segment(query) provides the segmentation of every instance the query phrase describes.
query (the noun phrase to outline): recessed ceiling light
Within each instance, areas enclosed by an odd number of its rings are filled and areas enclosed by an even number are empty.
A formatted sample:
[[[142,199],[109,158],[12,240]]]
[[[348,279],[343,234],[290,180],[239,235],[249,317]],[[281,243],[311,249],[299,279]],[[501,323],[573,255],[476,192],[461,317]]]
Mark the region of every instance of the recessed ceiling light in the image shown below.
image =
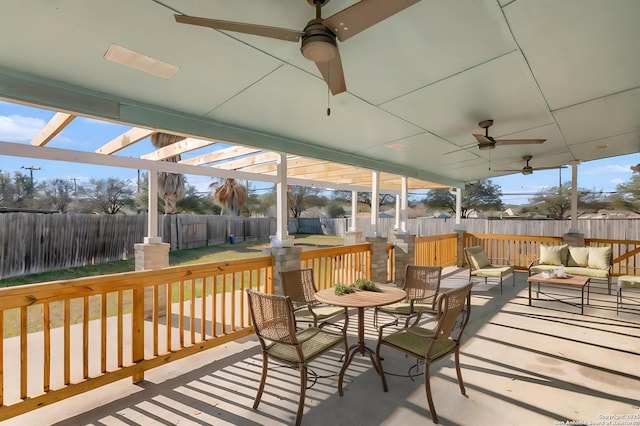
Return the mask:
[[[399,151],[405,150],[410,148],[409,146],[398,142],[396,142],[394,143],[388,144],[387,147],[394,150]]]
[[[168,79],[177,73],[179,67],[162,61],[115,44],[112,44],[104,55],[105,59],[146,73],[164,79]]]
[[[610,148],[608,144],[599,144],[601,145],[596,145],[595,148],[597,150],[601,150]]]

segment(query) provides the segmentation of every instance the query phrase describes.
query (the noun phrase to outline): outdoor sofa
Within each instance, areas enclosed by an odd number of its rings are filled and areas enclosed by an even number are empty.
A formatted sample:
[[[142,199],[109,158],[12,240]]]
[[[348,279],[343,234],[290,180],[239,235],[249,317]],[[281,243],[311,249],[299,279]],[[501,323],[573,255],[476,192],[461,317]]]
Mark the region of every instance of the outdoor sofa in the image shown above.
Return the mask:
[[[539,273],[546,272],[552,272],[562,267],[565,273],[571,275],[587,276],[593,279],[605,281],[607,284],[608,294],[611,294],[612,256],[612,247],[572,247],[566,244],[553,246],[547,245],[540,245],[540,256],[529,264],[528,268],[529,276]]]

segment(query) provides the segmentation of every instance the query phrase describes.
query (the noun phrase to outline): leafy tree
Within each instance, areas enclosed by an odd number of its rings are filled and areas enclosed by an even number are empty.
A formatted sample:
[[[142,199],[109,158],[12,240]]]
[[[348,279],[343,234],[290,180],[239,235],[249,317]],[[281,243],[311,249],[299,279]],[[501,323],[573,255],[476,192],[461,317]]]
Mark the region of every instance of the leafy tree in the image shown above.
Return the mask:
[[[382,194],[378,194],[378,205],[379,207],[391,205],[395,205],[395,195],[380,193]],[[358,192],[358,203],[362,203],[368,205],[370,208],[372,205],[372,200],[371,202],[372,192]],[[349,193],[348,199],[351,200],[351,196]]]
[[[187,186],[184,197],[177,202],[177,211],[198,214],[212,214],[210,213],[219,214],[220,212],[220,207],[214,205],[210,197],[205,196],[198,192],[194,186]]]
[[[14,172],[13,185],[15,189],[13,200],[13,205],[16,207],[25,207],[23,208],[33,207],[34,203],[34,187],[33,180],[27,175],[20,172]]]
[[[618,184],[616,188],[617,194],[614,194],[609,197],[610,204],[615,208],[633,211],[636,213],[640,213],[640,174],[634,172],[629,182]]]
[[[542,189],[533,197],[528,201],[530,202],[529,211],[545,215],[554,219],[562,219],[571,208],[571,187],[572,183],[570,181],[562,184],[562,186],[548,187]],[[582,189],[578,188],[577,200],[579,209],[588,209],[597,210],[608,207],[611,204],[606,200],[602,199],[601,192]]]
[[[328,204],[327,209],[327,216],[331,218],[344,217],[345,215],[345,211],[343,207],[339,202],[335,201],[332,201]]]
[[[13,205],[14,198],[16,190],[13,182],[11,178],[11,174],[8,172],[2,172],[0,169],[0,206],[9,207]]]
[[[303,212],[313,207],[321,207],[325,206],[327,202],[326,197],[320,196],[320,190],[316,188],[304,186],[289,186],[287,189],[287,197],[289,217],[300,218]]]
[[[177,213],[176,202],[183,197],[186,183],[186,179],[184,175],[180,174],[165,172],[158,173],[158,196],[164,200],[164,214],[173,214]],[[155,148],[162,148],[168,146],[185,139],[185,137],[163,133],[156,133],[151,136],[151,142]],[[162,160],[169,162],[180,162],[181,155],[175,155]]]
[[[466,218],[471,212],[475,211],[502,210],[503,206],[501,199],[501,189],[499,185],[493,184],[491,180],[483,179],[472,185],[468,185],[462,190],[461,213],[461,218]],[[429,191],[423,201],[425,205],[431,208],[445,209],[455,214],[456,212],[456,196],[447,189],[438,189]]]
[[[87,202],[82,204],[85,210],[98,213],[115,214],[119,212],[125,207],[129,206],[131,207],[135,206],[134,199],[135,190],[129,181],[121,179],[111,178],[99,180],[92,178],[88,184],[80,186],[79,190]]]
[[[64,179],[56,178],[44,182],[40,185],[43,195],[40,205],[44,208],[57,210],[61,213],[65,213],[68,209],[73,200],[74,185],[71,181]]]

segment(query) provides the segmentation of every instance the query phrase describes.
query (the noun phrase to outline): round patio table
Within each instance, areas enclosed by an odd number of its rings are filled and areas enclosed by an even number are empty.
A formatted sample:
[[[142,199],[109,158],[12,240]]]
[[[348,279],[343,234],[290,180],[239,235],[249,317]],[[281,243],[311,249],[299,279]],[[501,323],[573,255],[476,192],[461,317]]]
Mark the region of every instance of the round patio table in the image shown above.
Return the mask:
[[[387,305],[403,300],[406,296],[406,291],[392,286],[378,285],[382,292],[366,291],[355,291],[357,292],[341,295],[336,295],[334,288],[325,289],[320,291],[315,294],[316,299],[321,302],[331,305],[358,309],[358,342],[350,346],[347,353],[348,357],[345,361],[340,372],[338,388],[341,397],[343,394],[342,385],[345,371],[352,361],[355,354],[359,352],[361,355],[368,354],[378,374],[380,374],[379,367],[377,364],[374,351],[366,345],[364,335],[364,312],[365,308],[369,308]]]

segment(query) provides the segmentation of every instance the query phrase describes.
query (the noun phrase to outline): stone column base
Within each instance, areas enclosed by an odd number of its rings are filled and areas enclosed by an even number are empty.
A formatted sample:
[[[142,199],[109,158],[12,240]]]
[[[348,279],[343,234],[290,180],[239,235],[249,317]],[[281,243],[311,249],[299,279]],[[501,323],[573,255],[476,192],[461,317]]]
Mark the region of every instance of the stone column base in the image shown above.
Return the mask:
[[[344,245],[352,245],[359,244],[363,242],[362,233],[362,231],[349,231],[345,233]]]
[[[169,266],[169,249],[170,245],[167,243],[141,243],[134,244],[135,256],[135,271],[163,269]],[[144,297],[144,316],[145,320],[152,319],[153,313],[153,288],[145,288]],[[158,297],[158,317],[166,316],[166,286],[160,286]]]
[[[302,248],[293,246],[289,248],[275,247],[267,247],[262,249],[262,252],[266,255],[274,256],[273,279],[272,287],[273,289],[273,294],[283,294],[283,289],[280,281],[279,272],[282,272],[291,270],[300,269],[301,265],[301,259]]]

